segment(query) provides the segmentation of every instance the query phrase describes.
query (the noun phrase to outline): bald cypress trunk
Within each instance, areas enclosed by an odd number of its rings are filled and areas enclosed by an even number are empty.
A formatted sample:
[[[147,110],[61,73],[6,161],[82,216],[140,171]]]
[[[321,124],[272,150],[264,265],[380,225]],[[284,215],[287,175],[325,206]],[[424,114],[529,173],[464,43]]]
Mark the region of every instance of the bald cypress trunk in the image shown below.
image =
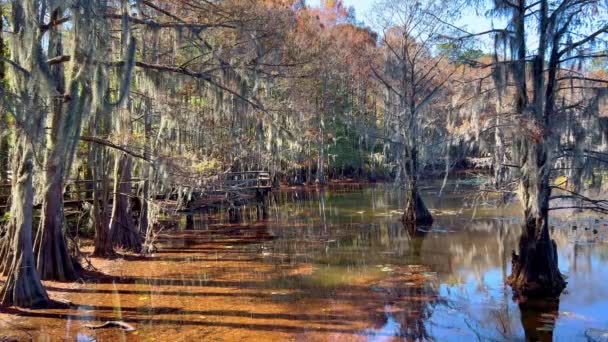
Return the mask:
[[[8,118],[6,113],[2,112],[0,115],[0,185],[8,181],[8,171],[9,167],[8,164],[9,156],[8,158],[9,153],[8,134],[9,134],[7,122]],[[2,82],[1,78],[0,82]]]
[[[40,225],[35,245],[36,261],[37,268],[42,279],[49,280],[70,281],[76,279],[76,273],[74,265],[75,261],[70,254],[67,247],[64,230],[63,184],[62,180],[63,176],[63,172],[57,170],[58,165],[47,165],[62,160],[54,159],[49,159],[47,163],[45,186]]]
[[[12,167],[13,174],[11,200],[11,218],[9,224],[14,235],[11,242],[12,255],[6,281],[0,292],[0,304],[4,306],[38,307],[49,305],[49,298],[42,284],[36,269],[32,245],[33,198],[34,194],[32,183],[33,173],[33,146],[25,135],[17,133],[13,154]]]
[[[104,167],[103,150],[98,146],[94,145],[90,147],[89,162],[92,163],[93,187],[93,204],[92,208],[93,222],[95,229],[94,251],[93,255],[99,257],[107,257],[114,254],[110,232],[108,199],[109,197]]]
[[[75,262],[69,252],[67,246],[64,229],[65,222],[63,202],[64,182],[66,175],[66,164],[69,165],[80,129],[83,108],[81,95],[78,85],[70,83],[70,101],[65,102],[61,99],[53,101],[52,111],[50,115],[50,131],[46,140],[46,150],[44,163],[43,196],[40,226],[34,247],[37,267],[42,279],[49,280],[70,281],[76,279]],[[56,27],[51,27],[49,34],[49,56],[54,57],[63,55],[63,49],[61,35]],[[65,77],[62,64],[50,68],[59,94],[65,94],[66,90],[64,79]],[[51,21],[56,20],[63,13],[62,8],[58,8],[51,13]]]
[[[110,223],[110,229],[112,236],[113,245],[131,251],[139,252],[142,247],[141,237],[138,228],[134,223],[130,201],[131,197],[131,182],[130,184],[132,161],[128,155],[123,153],[115,160],[114,184],[113,207]]]
[[[403,217],[402,219],[404,224],[409,227],[415,227],[421,225],[430,225],[433,221],[432,215],[426,206],[419,193],[418,182],[418,151],[416,146],[412,146],[406,149],[405,158],[406,188],[406,204]]]
[[[520,148],[525,148],[527,157],[524,166],[524,170],[519,183],[519,194],[524,210],[524,225],[522,234],[519,241],[518,254],[513,251],[512,264],[512,273],[508,278],[508,282],[518,294],[537,296],[551,295],[552,296],[559,295],[565,287],[566,283],[559,270],[556,243],[550,237],[548,226],[548,215],[550,192],[549,166],[547,162],[547,153],[545,144],[535,143],[529,139],[525,139]]]
[[[8,118],[8,114],[3,110],[0,114],[0,185],[8,182],[9,156],[9,144],[8,139],[9,135]],[[10,237],[13,236],[7,227],[0,227],[0,274],[6,275],[8,273],[9,259],[8,255],[10,248]],[[0,86],[4,87],[6,81],[5,66],[4,61],[0,60]],[[0,20],[0,54],[4,55],[5,45],[3,33],[4,26],[2,20]],[[0,211],[0,215],[4,215],[4,210]]]
[[[0,113],[0,185],[8,180],[8,165],[9,157],[8,128],[8,115],[5,110]],[[0,19],[0,54],[4,58],[5,44],[3,34],[3,21]],[[4,61],[0,61],[0,87],[4,87],[6,80],[6,73]]]
[[[526,57],[524,21],[526,4],[524,0],[518,0],[518,9],[515,13],[516,41],[519,45],[517,66],[515,76],[517,87],[516,110],[526,118],[527,124],[515,140],[513,148],[520,170],[518,192],[524,211],[524,224],[518,247],[518,255],[513,251],[512,264],[512,273],[507,280],[517,294],[540,297],[559,295],[567,285],[559,270],[556,244],[550,237],[548,226],[549,203],[551,194],[550,173],[554,159],[551,154],[554,143],[550,128],[555,105],[556,79],[559,62],[559,33],[549,36],[548,2],[544,0],[540,1],[540,26],[539,49],[532,66],[533,100],[529,101],[527,95],[525,61]],[[545,57],[550,36],[553,40],[549,64],[545,67]]]
[[[12,88],[19,99],[11,108],[11,112],[19,126],[13,132],[13,142],[11,166],[12,171],[10,219],[6,241],[11,244],[5,248],[3,257],[7,258],[6,270],[7,278],[0,292],[0,305],[8,306],[13,305],[27,307],[47,306],[49,300],[36,269],[32,243],[33,207],[34,192],[32,183],[34,170],[34,147],[39,144],[45,117],[43,106],[46,89],[38,78],[34,78],[17,71],[11,78]],[[11,4],[13,31],[13,38],[11,42],[11,56],[29,70],[29,74],[45,75],[46,62],[40,63],[40,59],[43,55],[43,50],[40,44],[42,37],[38,23],[39,12],[40,8],[38,2],[31,0],[14,0]]]

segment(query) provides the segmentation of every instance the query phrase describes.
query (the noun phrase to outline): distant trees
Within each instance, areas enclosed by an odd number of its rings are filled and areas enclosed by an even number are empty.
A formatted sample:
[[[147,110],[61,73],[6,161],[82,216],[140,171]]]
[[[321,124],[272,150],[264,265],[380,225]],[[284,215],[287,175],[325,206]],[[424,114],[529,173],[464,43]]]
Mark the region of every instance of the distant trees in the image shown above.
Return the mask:
[[[442,93],[447,83],[455,70],[444,55],[437,55],[433,50],[439,42],[440,35],[444,29],[444,23],[438,19],[448,13],[444,4],[433,1],[423,3],[415,1],[397,1],[389,0],[376,3],[376,14],[379,22],[384,28],[376,58],[376,65],[371,71],[384,90],[383,120],[387,131],[386,135],[396,152],[399,167],[397,176],[406,190],[406,205],[403,220],[405,224],[412,226],[432,223],[432,216],[421,198],[419,188],[419,178],[424,168],[423,158],[425,153],[424,147],[428,142],[425,132],[427,125],[432,125],[432,116],[435,111],[430,109],[432,105]]]

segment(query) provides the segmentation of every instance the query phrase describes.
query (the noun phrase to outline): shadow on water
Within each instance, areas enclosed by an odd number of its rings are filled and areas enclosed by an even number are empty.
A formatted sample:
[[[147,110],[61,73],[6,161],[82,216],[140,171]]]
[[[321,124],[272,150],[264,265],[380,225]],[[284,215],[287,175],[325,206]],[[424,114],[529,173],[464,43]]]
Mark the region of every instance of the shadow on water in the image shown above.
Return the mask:
[[[409,340],[574,340],[583,339],[590,328],[599,331],[608,325],[603,313],[608,311],[608,291],[596,285],[608,282],[608,275],[599,271],[608,267],[608,248],[604,245],[580,245],[571,243],[573,231],[557,228],[553,235],[558,245],[561,269],[568,275],[569,290],[558,300],[514,302],[510,289],[503,283],[510,272],[510,253],[515,248],[520,230],[516,210],[507,206],[498,209],[490,205],[472,208],[463,194],[447,194],[441,198],[427,196],[436,217],[433,226],[407,230],[400,222],[402,199],[398,192],[381,188],[358,188],[352,189],[334,189],[280,192],[272,195],[268,220],[227,223],[207,214],[194,214],[173,231],[166,231],[160,238],[157,252],[148,256],[124,255],[110,262],[94,259],[94,263],[106,274],[84,284],[47,283],[51,295],[71,301],[75,308],[59,310],[12,310],[0,312],[0,329],[26,330],[31,334],[75,339],[83,336],[99,340],[123,339],[126,333],[115,329],[89,330],[82,325],[92,321],[122,320],[137,327],[138,338],[178,339],[339,340],[389,340],[393,338]]]

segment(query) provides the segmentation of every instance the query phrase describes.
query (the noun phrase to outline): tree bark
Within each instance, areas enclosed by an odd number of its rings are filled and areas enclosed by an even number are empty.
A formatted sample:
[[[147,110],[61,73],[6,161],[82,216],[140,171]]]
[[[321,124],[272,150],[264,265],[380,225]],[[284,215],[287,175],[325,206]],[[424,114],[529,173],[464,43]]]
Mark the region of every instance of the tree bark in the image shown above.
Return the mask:
[[[137,252],[141,251],[142,243],[140,234],[138,229],[134,224],[132,215],[130,199],[131,191],[131,185],[130,181],[131,175],[131,159],[128,155],[123,153],[115,162],[114,184],[113,207],[110,223],[110,229],[112,236],[112,241],[114,246],[122,248],[126,250]]]
[[[40,225],[34,246],[37,268],[42,279],[48,280],[69,281],[76,280],[75,261],[69,253],[63,230],[65,220],[63,202],[64,182],[66,171],[66,165],[70,165],[75,144],[80,131],[80,123],[82,116],[82,110],[76,91],[71,91],[71,101],[66,104],[63,100],[53,101],[50,122],[51,129],[46,140],[47,149],[45,154],[44,169],[43,199]],[[61,35],[54,27],[49,34],[49,57],[63,54]],[[57,92],[61,94],[65,93],[63,65],[55,65],[51,69],[57,88]],[[52,12],[52,19],[59,17],[62,12],[61,8]]]
[[[8,129],[7,122],[8,118],[6,112],[2,112],[0,115],[0,184],[5,183],[8,179],[8,168],[9,170],[8,161],[9,150],[8,137]],[[0,82],[2,82],[1,78]]]
[[[526,53],[525,24],[526,0],[518,0],[513,19],[516,29],[515,41],[518,57],[515,70],[516,97],[515,106],[516,112],[525,116],[526,122],[513,143],[513,150],[520,169],[518,192],[524,211],[524,224],[518,247],[520,254],[512,253],[512,273],[506,280],[512,287],[516,295],[537,297],[558,296],[567,285],[559,270],[556,244],[550,237],[548,226],[549,200],[551,195],[550,172],[553,162],[550,153],[550,147],[553,142],[550,130],[550,119],[553,113],[555,97],[555,77],[559,59],[556,52],[559,47],[559,36],[553,36],[554,44],[548,68],[545,68],[545,60],[549,32],[548,5],[547,0],[541,0],[539,13],[540,21],[539,49],[532,66],[533,100],[528,101],[525,63]],[[546,89],[545,85],[545,69],[548,71]]]
[[[406,149],[405,158],[405,174],[407,183],[406,186],[406,204],[402,221],[408,227],[415,227],[421,225],[431,225],[433,221],[432,215],[426,206],[419,193],[418,184],[418,152],[416,146],[412,146]]]
[[[5,110],[0,113],[0,184],[8,180],[8,163],[9,159],[8,128],[8,115]],[[3,22],[4,21],[0,20],[0,56],[4,57],[5,45],[4,36],[3,32],[4,32]],[[3,84],[6,80],[6,72],[5,65],[4,61],[0,61],[0,84]]]
[[[9,225],[13,226],[14,236],[12,243],[13,256],[6,281],[0,292],[0,304],[4,306],[41,307],[49,304],[49,298],[46,291],[36,270],[32,245],[33,198],[34,194],[32,183],[33,173],[33,147],[30,141],[24,134],[16,132],[17,136],[13,152],[12,170],[13,169],[11,212],[11,217]]]
[[[527,137],[521,142],[526,158],[522,168],[523,172],[519,184],[519,193],[521,202],[524,208],[524,226],[519,242],[519,254],[513,252],[512,263],[512,274],[508,277],[507,281],[512,287],[516,294],[526,296],[558,296],[567,285],[559,270],[556,243],[550,237],[548,226],[549,201],[551,190],[549,172],[550,167],[547,163],[547,153],[545,144],[535,142]]]
[[[63,192],[63,185],[62,178],[54,167],[46,169],[46,177],[40,227],[35,245],[36,265],[42,279],[49,280],[68,281],[72,281],[76,279],[77,273],[74,266],[76,262],[69,253],[63,229],[64,223]]]
[[[0,113],[0,185],[8,181],[9,157],[9,145],[8,138],[9,134],[8,119],[8,115],[5,110]],[[0,227],[0,274],[4,275],[8,274],[10,256],[11,240],[14,235],[8,226]],[[0,54],[4,57],[5,46],[3,32],[3,21],[0,19]],[[6,73],[4,61],[0,61],[0,83],[5,83]],[[4,215],[4,211],[0,211],[0,215]]]
[[[101,148],[93,144],[90,148],[89,160],[92,164],[93,184],[93,204],[92,209],[95,232],[94,250],[93,255],[99,257],[107,257],[114,254],[110,232],[110,226],[108,218],[108,198],[106,180],[103,164],[102,152]],[[101,184],[96,180],[101,178]]]
[[[431,214],[421,197],[418,191],[416,186],[411,186],[407,191],[405,211],[403,217],[403,223],[408,227],[413,227],[429,225],[433,224],[433,219]]]

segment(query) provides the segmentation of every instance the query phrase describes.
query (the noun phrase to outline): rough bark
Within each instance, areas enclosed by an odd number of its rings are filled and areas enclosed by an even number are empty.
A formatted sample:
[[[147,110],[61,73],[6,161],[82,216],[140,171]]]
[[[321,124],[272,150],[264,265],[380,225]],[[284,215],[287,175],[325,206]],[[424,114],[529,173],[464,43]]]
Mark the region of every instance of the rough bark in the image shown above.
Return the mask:
[[[141,203],[138,223],[140,232],[145,236],[147,240],[150,221],[148,216],[149,216],[150,185],[150,177],[153,172],[150,164],[144,164],[142,167],[142,171],[143,181],[140,188],[140,203]],[[152,146],[150,137],[151,123],[149,112],[150,104],[148,99],[144,115],[144,140],[145,144],[143,153],[146,160],[150,160],[151,154],[151,148]]]
[[[0,292],[0,304],[4,306],[37,307],[49,305],[49,298],[46,291],[36,270],[32,245],[33,198],[34,194],[32,183],[33,169],[33,153],[32,146],[25,135],[19,134],[14,145],[12,167],[13,171],[11,211],[11,218],[9,224],[13,226],[14,236],[12,243],[13,255],[6,281]]]
[[[0,185],[8,181],[8,168],[9,170],[8,161],[9,150],[8,137],[8,131],[7,122],[8,118],[6,113],[2,112],[0,115]],[[2,78],[0,78],[0,82],[2,82]]]
[[[9,155],[8,132],[8,115],[4,110],[0,114],[0,184],[6,182],[8,179],[8,165]],[[5,44],[3,32],[4,29],[2,20],[0,20],[0,55],[4,58]],[[6,74],[5,65],[4,61],[0,61],[0,86],[3,86],[6,81]]]
[[[555,105],[555,78],[559,62],[557,52],[559,48],[559,32],[550,37],[548,10],[549,6],[546,0],[540,1],[539,20],[539,49],[533,61],[531,71],[532,91],[533,99],[529,100],[527,90],[525,20],[526,0],[517,0],[512,20],[515,28],[515,38],[513,43],[516,48],[517,56],[513,73],[516,87],[515,110],[523,116],[525,121],[513,144],[513,152],[519,167],[519,177],[518,194],[524,210],[524,225],[518,248],[518,255],[513,251],[512,262],[512,273],[506,281],[512,286],[516,296],[535,297],[558,296],[567,285],[559,270],[556,244],[550,237],[548,226],[549,200],[551,195],[550,172],[554,159],[551,153],[551,147],[555,144],[550,127]],[[545,66],[545,56],[551,37],[553,41],[551,55],[548,67]]]
[[[72,100],[66,103],[62,101],[54,101],[50,118],[50,133],[47,138],[44,164],[43,197],[40,226],[34,246],[37,268],[42,279],[48,280],[69,281],[76,279],[77,275],[74,265],[78,262],[73,259],[68,250],[63,228],[65,223],[63,201],[64,182],[66,171],[66,164],[71,157],[80,128],[80,120],[82,116],[82,109],[76,91],[72,91],[70,96]],[[63,53],[61,34],[56,27],[51,27],[49,34],[49,56],[54,57]],[[59,64],[52,67],[51,71],[57,87],[57,92],[61,94],[65,93],[63,65]],[[52,12],[51,21],[56,20],[63,12],[60,7]]]
[[[0,185],[4,183],[8,182],[9,156],[9,147],[8,138],[9,134],[8,127],[8,115],[4,110],[0,114]],[[8,273],[9,262],[10,258],[9,255],[11,243],[11,239],[13,235],[9,230],[9,226],[7,225],[0,227],[0,274],[5,275]],[[3,32],[3,21],[0,19],[0,54],[4,55],[5,46]],[[6,81],[5,66],[4,61],[0,61],[0,83],[2,87]],[[4,210],[0,210],[0,215],[4,215]],[[0,189],[0,194],[4,194],[3,193]]]
[[[419,226],[430,225],[434,222],[431,214],[424,202],[420,196],[418,191],[415,186],[414,186],[407,190],[406,204],[404,213],[403,218],[403,223],[408,227],[414,227]]]
[[[141,250],[142,244],[140,233],[138,229],[134,224],[133,220],[130,200],[131,194],[131,185],[130,181],[131,175],[131,159],[128,155],[123,153],[115,162],[113,208],[110,223],[110,229],[112,236],[113,245],[128,250],[138,252]]]
[[[2,228],[2,235],[0,241],[0,275],[7,276],[9,272],[11,264],[13,253],[12,253],[14,233],[14,226],[10,224],[5,224]]]
[[[108,211],[108,207],[107,183],[103,166],[102,150],[98,146],[94,145],[90,147],[90,154],[89,161],[93,164],[92,168],[93,180],[101,179],[101,182],[93,181],[93,202],[92,211],[95,230],[94,250],[93,255],[99,257],[107,257],[114,254],[110,232],[110,228]]]
[[[526,136],[519,143],[519,148],[523,150],[522,174],[520,179],[518,192],[524,209],[524,224],[523,231],[520,237],[517,254],[513,251],[512,264],[512,274],[508,277],[507,281],[512,287],[516,295],[529,296],[558,296],[567,285],[559,270],[556,243],[550,237],[548,225],[549,199],[551,193],[549,167],[547,163],[547,144],[538,143]]]
[[[40,226],[36,240],[35,246],[36,266],[41,278],[45,280],[72,281],[76,279],[77,275],[75,264],[76,262],[69,253],[64,233],[63,187],[61,179],[58,178],[52,181],[47,181],[45,185],[44,196]],[[47,169],[47,172],[52,169]]]
[[[44,117],[43,102],[48,88],[44,84],[48,70],[46,64],[41,62],[44,53],[40,44],[42,37],[38,24],[40,6],[35,0],[21,1],[14,0],[11,4],[13,29],[11,56],[22,63],[23,67],[29,70],[28,74],[19,71],[12,74],[11,81],[12,88],[19,100],[14,102],[11,111],[16,123],[16,128],[13,132],[13,143],[11,167],[13,176],[11,184],[11,202],[9,228],[11,243],[9,254],[12,254],[11,260],[6,281],[0,291],[0,304],[7,306],[13,305],[25,307],[46,306],[50,301],[36,270],[32,242],[33,208],[34,191],[32,183],[34,168],[34,147],[41,140]]]
[[[406,188],[406,203],[403,217],[402,218],[404,224],[408,227],[415,227],[421,225],[431,225],[433,221],[432,215],[426,206],[419,193],[418,184],[418,153],[416,148],[413,144],[412,147],[406,149],[405,162]]]

